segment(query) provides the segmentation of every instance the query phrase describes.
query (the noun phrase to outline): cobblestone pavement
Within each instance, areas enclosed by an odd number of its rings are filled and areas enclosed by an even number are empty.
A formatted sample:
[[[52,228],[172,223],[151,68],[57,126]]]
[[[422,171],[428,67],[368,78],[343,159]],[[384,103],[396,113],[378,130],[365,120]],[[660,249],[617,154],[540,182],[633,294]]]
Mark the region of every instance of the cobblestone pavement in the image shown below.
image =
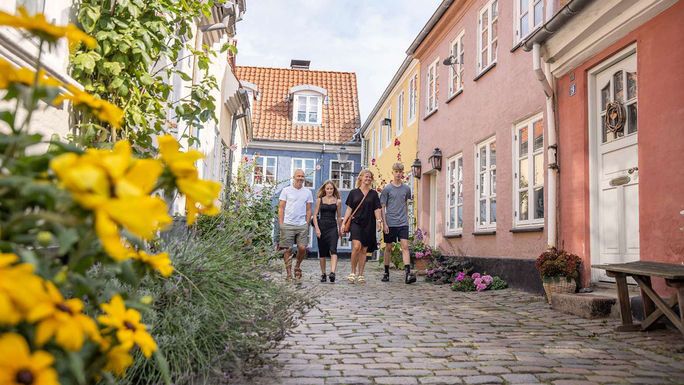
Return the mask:
[[[513,289],[468,293],[453,292],[447,287],[428,284],[420,276],[417,284],[404,285],[401,272],[393,270],[389,284],[380,282],[382,272],[376,262],[368,262],[366,274],[367,283],[353,285],[346,282],[350,262],[344,260],[338,269],[338,280],[335,284],[317,282],[320,276],[317,260],[306,260],[304,264],[303,286],[315,286],[323,292],[319,309],[310,312],[275,353],[279,366],[265,371],[262,378],[251,380],[258,385],[294,384],[537,384],[684,384],[684,337],[672,329],[651,332],[617,333],[613,330],[619,320],[588,320],[554,311],[539,297]]]

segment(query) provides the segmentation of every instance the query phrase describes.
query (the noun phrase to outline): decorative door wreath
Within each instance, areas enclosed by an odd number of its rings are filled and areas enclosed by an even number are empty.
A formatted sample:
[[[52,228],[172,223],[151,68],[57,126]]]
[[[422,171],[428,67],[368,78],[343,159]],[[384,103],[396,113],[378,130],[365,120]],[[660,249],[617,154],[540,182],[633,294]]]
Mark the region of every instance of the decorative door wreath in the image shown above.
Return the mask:
[[[624,107],[622,103],[617,101],[607,103],[606,107],[605,122],[607,132],[616,134],[624,128],[625,122],[625,116]]]

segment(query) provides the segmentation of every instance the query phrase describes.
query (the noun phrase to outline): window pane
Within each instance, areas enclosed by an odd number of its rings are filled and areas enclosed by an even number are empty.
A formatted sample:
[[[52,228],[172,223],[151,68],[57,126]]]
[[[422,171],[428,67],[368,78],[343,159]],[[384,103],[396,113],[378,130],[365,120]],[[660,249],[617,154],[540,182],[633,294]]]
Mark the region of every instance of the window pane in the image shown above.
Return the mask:
[[[541,23],[543,18],[543,2],[540,0],[534,7],[534,24],[535,26]]]
[[[480,164],[480,168],[481,170],[485,170],[486,168],[486,147],[484,146],[482,147],[481,147],[479,152]]]
[[[534,217],[535,219],[539,219],[544,218],[544,201],[543,197],[544,195],[543,191],[543,187],[539,187],[534,190]]]
[[[303,112],[307,111],[306,110],[307,104],[307,97],[303,96],[299,96],[298,99],[298,111]]]
[[[493,20],[491,26],[491,36],[490,40],[495,40],[498,36],[498,20]]]
[[[628,72],[627,75],[627,98],[630,99],[637,97],[637,76],[636,72]]]
[[[313,111],[312,111],[310,112],[309,113],[309,122],[314,123],[316,123],[318,121],[318,117],[317,112]]]
[[[536,151],[543,148],[543,122],[544,121],[540,120],[533,123],[533,133],[534,137],[533,142],[533,151]]]
[[[520,19],[520,37],[523,37],[527,35],[529,31],[528,25],[529,21],[529,16],[530,15],[526,14]]]
[[[491,49],[491,61],[492,63],[496,61],[497,59],[497,54],[498,40],[496,40],[492,42]],[[494,35],[493,38],[495,37]]]
[[[488,49],[486,48],[482,51],[481,56],[481,67],[483,68],[487,66],[488,62],[488,53],[487,55]]]
[[[456,188],[454,184],[450,184],[449,189],[449,206],[454,206],[456,203]]]
[[[302,122],[306,122],[306,112],[304,111],[299,111],[297,115],[297,121]]]
[[[605,85],[605,86],[601,91],[601,111],[605,111],[607,103],[610,101],[610,92],[609,87],[610,83],[609,83]]]
[[[605,143],[609,140],[609,135],[611,140],[612,138],[612,132],[610,135],[607,131],[605,120],[605,114],[602,114],[600,117],[601,124],[602,128],[601,130],[602,134],[602,142]]]
[[[528,208],[528,193],[526,189],[525,191],[523,191],[519,192],[519,220],[527,220],[529,219]]]
[[[463,223],[463,208],[462,206],[458,206],[457,212],[458,214],[458,218],[457,227],[460,228],[462,227]]]
[[[496,170],[492,170],[490,174],[490,193],[491,195],[495,195],[496,193]]]
[[[491,199],[490,200],[490,222],[492,223],[496,223],[496,200],[497,199],[493,198]]]
[[[496,1],[495,0],[492,4],[491,9],[492,19],[493,19],[497,18],[498,14],[498,2]]]
[[[637,106],[636,102],[627,107],[628,113],[628,119],[627,123],[628,127],[627,133],[630,134],[638,131],[638,127]]]
[[[267,165],[270,167],[275,167],[276,163],[276,159],[271,157],[269,158],[267,158]]]
[[[484,224],[486,220],[486,200],[482,200],[480,201],[479,220],[479,224]]]
[[[522,157],[527,155],[528,149],[528,130],[527,126],[525,126],[518,130],[519,148],[519,157]]]
[[[479,174],[479,188],[480,192],[479,196],[482,197],[486,196],[485,185],[484,186],[485,178],[485,174],[484,172]]]
[[[534,155],[534,185],[538,185],[543,184],[544,179],[543,178],[543,153],[539,153],[539,154]]]
[[[519,161],[519,176],[520,174],[519,182],[519,186],[520,188],[524,188],[528,186],[529,182],[529,160],[528,158],[524,158]]]
[[[490,167],[495,167],[496,165],[496,142],[492,142],[490,145]]]
[[[617,100],[622,101],[623,99],[623,71],[617,71],[613,76],[614,96],[614,100],[619,101]]]
[[[449,214],[449,227],[450,229],[454,229],[456,224],[456,208],[454,207],[450,207]]]
[[[520,8],[520,15],[528,10],[528,0],[519,0]]]

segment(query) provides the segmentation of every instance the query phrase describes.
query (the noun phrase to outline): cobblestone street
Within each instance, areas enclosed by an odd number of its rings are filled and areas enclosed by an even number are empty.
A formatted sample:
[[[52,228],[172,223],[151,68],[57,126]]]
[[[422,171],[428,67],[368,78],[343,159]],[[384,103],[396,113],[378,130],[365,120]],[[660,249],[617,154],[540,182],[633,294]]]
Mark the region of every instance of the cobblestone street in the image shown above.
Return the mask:
[[[404,285],[401,272],[393,270],[389,284],[380,282],[382,273],[376,262],[368,262],[366,272],[367,284],[353,285],[346,282],[350,262],[344,260],[338,269],[337,283],[319,283],[318,260],[306,260],[304,264],[303,286],[315,286],[323,292],[319,309],[310,312],[276,352],[280,367],[266,372],[262,378],[253,380],[259,385],[292,384],[549,384],[684,384],[684,338],[672,329],[643,333],[617,333],[613,331],[619,320],[588,320],[554,311],[540,297],[514,290],[461,293],[427,283],[420,276],[417,285]]]

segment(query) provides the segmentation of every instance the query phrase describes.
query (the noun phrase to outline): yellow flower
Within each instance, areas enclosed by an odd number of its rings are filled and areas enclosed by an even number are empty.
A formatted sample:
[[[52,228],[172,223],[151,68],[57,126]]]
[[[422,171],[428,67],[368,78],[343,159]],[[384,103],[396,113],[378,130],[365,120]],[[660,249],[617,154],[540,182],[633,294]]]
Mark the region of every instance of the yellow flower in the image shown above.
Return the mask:
[[[157,270],[163,276],[167,277],[171,275],[174,269],[169,258],[168,253],[165,252],[154,255],[150,255],[143,251],[138,251],[137,257],[140,261],[149,265],[155,270]]]
[[[21,385],[25,384],[38,385],[59,385],[57,373],[55,369],[51,366],[54,361],[54,357],[50,354],[44,351],[36,351],[32,354],[26,341],[21,335],[13,333],[6,333],[0,337],[0,384],[5,385]]]
[[[123,240],[119,232],[118,225],[102,210],[97,210],[95,213],[95,230],[101,242],[104,249],[111,258],[118,262],[122,262],[136,255],[131,245],[127,242]]]
[[[165,135],[158,138],[160,152],[162,161],[167,165],[176,179],[176,184],[180,192],[186,195],[187,222],[189,226],[195,222],[197,213],[201,212],[207,215],[216,215],[219,211],[214,202],[217,199],[221,189],[221,185],[217,182],[198,179],[198,172],[195,166],[194,162],[203,157],[201,153],[195,150],[190,150],[186,152],[179,151],[180,145],[172,135]]]
[[[152,353],[157,350],[157,345],[146,330],[146,326],[140,322],[140,313],[133,309],[126,309],[121,296],[117,294],[113,296],[110,303],[101,304],[101,309],[108,314],[98,316],[98,322],[102,325],[115,329],[118,341],[123,345],[130,343],[136,344],[141,350],[146,357],[150,357]]]
[[[166,228],[173,221],[167,212],[168,208],[165,201],[159,197],[145,196],[138,197],[130,197],[118,199],[111,199],[104,203],[101,208],[110,218],[127,229],[132,233],[144,239],[151,239],[154,235],[155,231]]]
[[[34,305],[42,294],[42,282],[41,278],[32,274],[33,270],[33,266],[29,264],[22,264],[12,265],[19,260],[18,255],[0,253],[0,325],[13,325],[19,322],[24,318],[26,314]]]
[[[11,83],[19,83],[30,86],[33,85],[36,77],[35,72],[27,68],[21,68],[17,69],[7,61],[0,58],[0,89],[5,89],[9,87]],[[42,86],[57,87],[63,84],[56,79],[48,76],[47,76],[44,70],[39,70],[38,84]]]
[[[80,30],[75,25],[71,24],[64,27],[56,26],[47,22],[46,18],[43,14],[29,15],[24,7],[18,7],[19,16],[13,15],[0,11],[0,25],[5,25],[17,28],[22,28],[47,41],[53,42],[60,38],[64,37],[68,38],[71,48],[80,42],[84,42],[89,48],[94,48],[97,44],[95,39],[89,36]]]
[[[119,377],[125,376],[127,367],[133,364],[133,358],[130,353],[130,352],[133,347],[133,342],[128,342],[124,344],[117,345],[107,352],[107,362],[103,370],[106,372],[112,372]]]
[[[110,183],[105,170],[92,162],[87,162],[83,161],[82,157],[74,153],[66,153],[53,158],[50,163],[50,166],[60,180],[69,191],[72,192],[74,199],[85,208],[89,209],[93,209],[101,205],[110,198]]]
[[[69,351],[77,351],[82,348],[85,335],[97,343],[101,338],[94,320],[82,313],[83,305],[80,299],[75,298],[66,300],[52,282],[46,281],[47,291],[41,301],[32,308],[28,314],[27,319],[30,322],[40,321],[36,329],[36,344],[41,346],[54,336],[57,343]]]
[[[70,93],[64,93],[58,96],[52,103],[56,105],[61,103],[65,100],[70,100],[76,106],[83,106],[87,108],[102,121],[108,122],[111,125],[116,128],[120,127],[123,121],[123,110],[116,106],[104,100],[95,97],[86,92],[80,90],[72,85],[69,84],[65,86]]]

